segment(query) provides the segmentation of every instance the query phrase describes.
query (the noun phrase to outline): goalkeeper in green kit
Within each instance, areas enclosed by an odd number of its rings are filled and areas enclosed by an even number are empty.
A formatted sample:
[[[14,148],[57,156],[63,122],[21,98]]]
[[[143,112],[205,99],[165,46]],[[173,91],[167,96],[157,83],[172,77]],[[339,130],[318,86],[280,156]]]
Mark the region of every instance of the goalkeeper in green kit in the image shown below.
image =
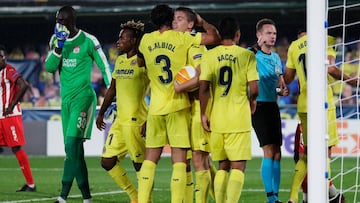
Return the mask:
[[[91,73],[94,60],[102,73],[106,85],[109,86],[111,77],[108,63],[106,58],[96,37],[81,30],[76,27],[76,11],[70,6],[63,6],[56,14],[56,25],[54,31],[55,32],[50,41],[50,51],[45,62],[47,71],[52,73],[59,71],[60,76],[61,100],[62,98],[61,111],[62,123],[66,156],[64,161],[64,165],[62,179],[62,187],[60,195],[55,202],[61,203],[65,203],[71,188],[74,178],[77,182],[77,184],[82,194],[84,203],[92,203],[89,185],[87,168],[84,156],[84,149],[83,144],[85,140],[91,138],[91,132],[96,109],[96,95],[91,83]]]

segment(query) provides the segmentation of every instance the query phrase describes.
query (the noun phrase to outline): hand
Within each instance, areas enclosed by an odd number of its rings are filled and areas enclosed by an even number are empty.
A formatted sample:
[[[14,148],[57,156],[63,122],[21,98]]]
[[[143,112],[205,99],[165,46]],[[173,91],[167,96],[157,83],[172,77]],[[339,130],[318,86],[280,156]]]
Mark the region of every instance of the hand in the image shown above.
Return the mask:
[[[210,132],[211,132],[210,127],[210,122],[207,116],[206,115],[202,115],[201,117],[202,123],[202,125],[205,131]]]
[[[64,25],[57,23],[56,24],[54,29],[54,33],[56,37],[56,39],[54,43],[56,48],[63,48],[64,44],[66,40],[69,36],[69,31]]]
[[[254,100],[250,100],[250,104],[251,114],[254,114],[256,110],[257,103],[256,99],[252,99]]]
[[[96,125],[99,130],[104,130],[106,127],[106,123],[102,120],[104,120],[104,116],[102,115],[98,115],[97,119],[96,120]]]
[[[3,116],[7,117],[9,115],[13,113],[13,110],[14,106],[13,105],[9,105],[11,106],[7,107],[3,113]]]

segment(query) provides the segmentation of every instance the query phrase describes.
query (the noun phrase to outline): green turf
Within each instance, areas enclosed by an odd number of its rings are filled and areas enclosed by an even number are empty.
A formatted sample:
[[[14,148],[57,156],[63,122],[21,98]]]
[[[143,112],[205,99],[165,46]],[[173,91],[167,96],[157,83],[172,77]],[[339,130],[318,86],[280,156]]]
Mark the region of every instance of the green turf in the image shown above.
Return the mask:
[[[37,186],[37,192],[33,193],[18,193],[14,192],[25,183],[17,162],[14,156],[0,156],[0,202],[40,202],[44,203],[53,202],[59,194],[63,162],[64,157],[54,157],[30,156],[30,160],[33,171],[33,175]],[[129,202],[127,195],[123,193],[104,170],[100,166],[100,157],[87,157],[86,159],[89,171],[89,177],[91,190],[94,202],[105,203],[122,203]],[[266,202],[265,196],[259,170],[261,163],[261,158],[255,158],[248,162],[245,174],[245,183],[240,202],[247,203],[262,203]],[[162,202],[170,202],[170,185],[169,181],[171,172],[170,158],[162,158],[157,168],[154,191],[153,195],[155,203]],[[282,161],[282,174],[280,195],[280,199],[285,202],[288,198],[291,178],[294,165],[292,158],[284,158]],[[67,203],[77,203],[82,201],[79,191],[75,182],[74,183]],[[130,162],[127,158],[123,163],[133,180],[135,180],[135,173]],[[346,180],[348,185],[354,182],[355,176],[353,172]],[[355,165],[355,159],[351,159],[345,163],[349,166]],[[349,193],[348,202],[353,202],[353,193]],[[335,161],[334,166],[339,165]]]

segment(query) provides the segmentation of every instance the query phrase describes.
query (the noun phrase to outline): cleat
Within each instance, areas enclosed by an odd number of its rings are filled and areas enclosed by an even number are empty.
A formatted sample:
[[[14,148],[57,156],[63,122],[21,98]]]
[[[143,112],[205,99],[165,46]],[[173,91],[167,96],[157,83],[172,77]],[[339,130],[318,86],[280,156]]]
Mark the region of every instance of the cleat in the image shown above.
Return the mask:
[[[62,197],[58,197],[56,201],[53,203],[66,203],[66,199],[65,201]]]
[[[21,188],[16,191],[17,192],[36,192],[36,187],[37,186],[31,187],[26,184],[21,187]]]
[[[277,200],[273,203],[283,203],[279,200]]]

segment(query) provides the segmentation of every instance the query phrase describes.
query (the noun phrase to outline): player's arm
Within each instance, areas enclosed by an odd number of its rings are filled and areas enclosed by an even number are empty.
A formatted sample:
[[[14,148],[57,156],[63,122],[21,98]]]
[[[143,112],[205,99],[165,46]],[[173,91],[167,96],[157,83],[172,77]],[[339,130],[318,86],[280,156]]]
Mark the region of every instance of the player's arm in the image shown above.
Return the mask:
[[[279,75],[278,80],[278,86],[279,90],[278,95],[283,96],[288,96],[289,94],[289,89],[287,87],[286,83],[285,83],[283,75]]]
[[[283,77],[284,77],[285,84],[289,84],[294,80],[296,73],[296,69],[294,69],[286,67],[285,73]]]
[[[10,103],[8,107],[8,108],[5,109],[4,116],[5,116],[12,113],[15,106],[20,100],[22,98],[26,91],[29,86],[28,82],[26,82],[21,76],[17,78],[15,82],[17,87],[18,87],[18,90],[15,95],[13,99]]]
[[[209,120],[206,114],[206,110],[210,96],[210,81],[202,80],[200,80],[199,83],[199,98],[200,102],[201,118],[203,129],[209,132],[211,131],[210,129],[210,125]]]
[[[105,129],[106,125],[104,121],[104,115],[106,111],[112,102],[115,97],[116,93],[116,83],[115,79],[112,79],[111,82],[110,86],[107,90],[104,97],[104,100],[100,108],[96,121],[96,125],[99,130],[101,130]]]
[[[145,67],[145,62],[143,54],[139,51],[137,53],[137,63],[139,67]]]
[[[107,87],[109,87],[111,80],[111,76],[109,64],[107,59],[102,49],[100,43],[96,40],[98,39],[94,39],[94,47],[92,50],[92,52],[93,58],[98,67],[102,74],[103,78],[104,81]]]
[[[329,55],[328,58],[329,64],[330,64],[328,68],[328,73],[334,78],[338,80],[342,80],[349,84],[349,85],[353,86],[357,86],[358,84],[358,77],[354,77],[352,78],[349,76],[345,74],[342,74],[342,72],[335,64],[335,57]]]
[[[199,81],[200,69],[200,65],[198,65],[199,66],[195,69],[196,71],[196,73],[195,77],[194,77],[188,81],[181,84],[180,84],[175,81],[174,82],[174,88],[177,93],[186,92],[184,91],[190,90],[194,88],[199,86]]]
[[[257,103],[256,104],[256,99],[258,95],[259,91],[258,85],[258,81],[256,80],[252,80],[254,81],[250,81],[248,82],[249,90],[249,98],[251,110],[252,115],[255,112]]]
[[[196,14],[197,16],[197,26],[198,26],[202,27],[205,31],[206,32],[201,33],[202,37],[201,42],[202,45],[219,44],[221,39],[217,29],[214,25],[210,24],[206,21],[198,14]]]

